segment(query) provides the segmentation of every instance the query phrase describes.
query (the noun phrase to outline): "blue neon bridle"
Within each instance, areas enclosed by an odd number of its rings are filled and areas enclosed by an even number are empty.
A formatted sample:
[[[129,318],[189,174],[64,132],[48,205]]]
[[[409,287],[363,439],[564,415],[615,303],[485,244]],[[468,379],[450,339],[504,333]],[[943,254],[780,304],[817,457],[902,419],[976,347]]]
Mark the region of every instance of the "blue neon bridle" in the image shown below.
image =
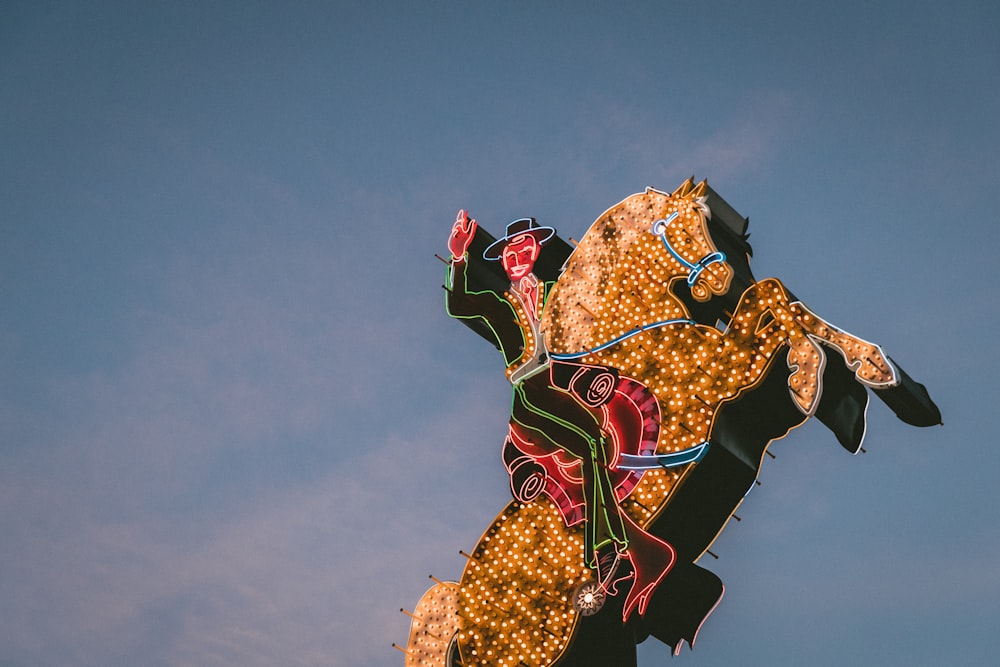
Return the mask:
[[[704,256],[696,263],[692,263],[680,255],[670,243],[667,237],[668,227],[679,217],[679,213],[675,211],[665,219],[661,219],[654,222],[651,229],[652,233],[659,237],[670,254],[689,271],[687,278],[687,283],[689,287],[693,286],[701,274],[713,263],[725,263],[726,255],[720,251],[715,251]]]

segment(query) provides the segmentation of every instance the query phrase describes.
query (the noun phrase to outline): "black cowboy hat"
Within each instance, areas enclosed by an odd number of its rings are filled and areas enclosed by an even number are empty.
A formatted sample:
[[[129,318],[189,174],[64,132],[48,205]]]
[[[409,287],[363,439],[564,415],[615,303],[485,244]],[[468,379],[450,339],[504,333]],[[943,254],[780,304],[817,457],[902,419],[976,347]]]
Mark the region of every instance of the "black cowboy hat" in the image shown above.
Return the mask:
[[[504,237],[497,240],[484,250],[483,257],[489,260],[496,260],[500,258],[507,242],[513,238],[527,234],[533,236],[539,245],[543,245],[554,236],[556,232],[554,228],[538,225],[534,218],[521,218],[508,224]]]

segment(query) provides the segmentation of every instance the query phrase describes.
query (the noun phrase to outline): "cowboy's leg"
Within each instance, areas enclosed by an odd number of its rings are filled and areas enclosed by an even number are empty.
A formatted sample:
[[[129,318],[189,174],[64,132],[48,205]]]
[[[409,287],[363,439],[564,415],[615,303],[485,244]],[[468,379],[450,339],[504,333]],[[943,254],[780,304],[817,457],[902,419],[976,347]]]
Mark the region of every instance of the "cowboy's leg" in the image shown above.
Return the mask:
[[[592,543],[595,550],[614,542],[617,550],[622,552],[628,543],[625,527],[611,480],[608,468],[607,451],[605,438],[590,443],[591,455],[589,459],[584,459],[584,465],[590,463],[594,480],[592,487],[592,495],[588,500],[593,509],[592,514],[599,514],[595,523],[595,532]]]
[[[604,544],[613,541],[622,548],[627,545],[627,539],[607,465],[607,454],[604,435],[592,412],[567,393],[551,387],[543,376],[535,376],[515,387],[511,419],[534,432],[549,442],[580,459],[587,518],[585,530],[589,552]],[[593,555],[588,552],[587,559],[591,563]]]

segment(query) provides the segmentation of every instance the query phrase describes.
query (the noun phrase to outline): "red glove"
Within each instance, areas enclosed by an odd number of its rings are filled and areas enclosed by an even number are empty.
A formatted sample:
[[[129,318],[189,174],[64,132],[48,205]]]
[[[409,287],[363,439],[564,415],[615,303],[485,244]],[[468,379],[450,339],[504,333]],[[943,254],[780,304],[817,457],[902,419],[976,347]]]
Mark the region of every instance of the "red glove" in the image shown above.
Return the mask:
[[[465,210],[459,210],[448,241],[448,246],[453,258],[463,258],[469,247],[475,234],[477,226],[476,220],[470,218]]]

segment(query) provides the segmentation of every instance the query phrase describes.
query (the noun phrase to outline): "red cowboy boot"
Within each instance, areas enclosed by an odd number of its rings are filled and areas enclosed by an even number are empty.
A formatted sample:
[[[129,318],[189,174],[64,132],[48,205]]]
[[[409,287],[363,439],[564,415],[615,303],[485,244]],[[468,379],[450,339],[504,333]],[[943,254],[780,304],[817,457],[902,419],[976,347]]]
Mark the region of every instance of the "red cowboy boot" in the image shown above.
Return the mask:
[[[627,554],[631,562],[634,573],[634,581],[624,603],[623,614],[623,622],[627,622],[634,611],[638,611],[640,616],[644,615],[650,598],[657,587],[673,566],[676,559],[676,552],[672,546],[647,532],[631,520],[627,515],[623,513],[628,539],[628,549]]]

